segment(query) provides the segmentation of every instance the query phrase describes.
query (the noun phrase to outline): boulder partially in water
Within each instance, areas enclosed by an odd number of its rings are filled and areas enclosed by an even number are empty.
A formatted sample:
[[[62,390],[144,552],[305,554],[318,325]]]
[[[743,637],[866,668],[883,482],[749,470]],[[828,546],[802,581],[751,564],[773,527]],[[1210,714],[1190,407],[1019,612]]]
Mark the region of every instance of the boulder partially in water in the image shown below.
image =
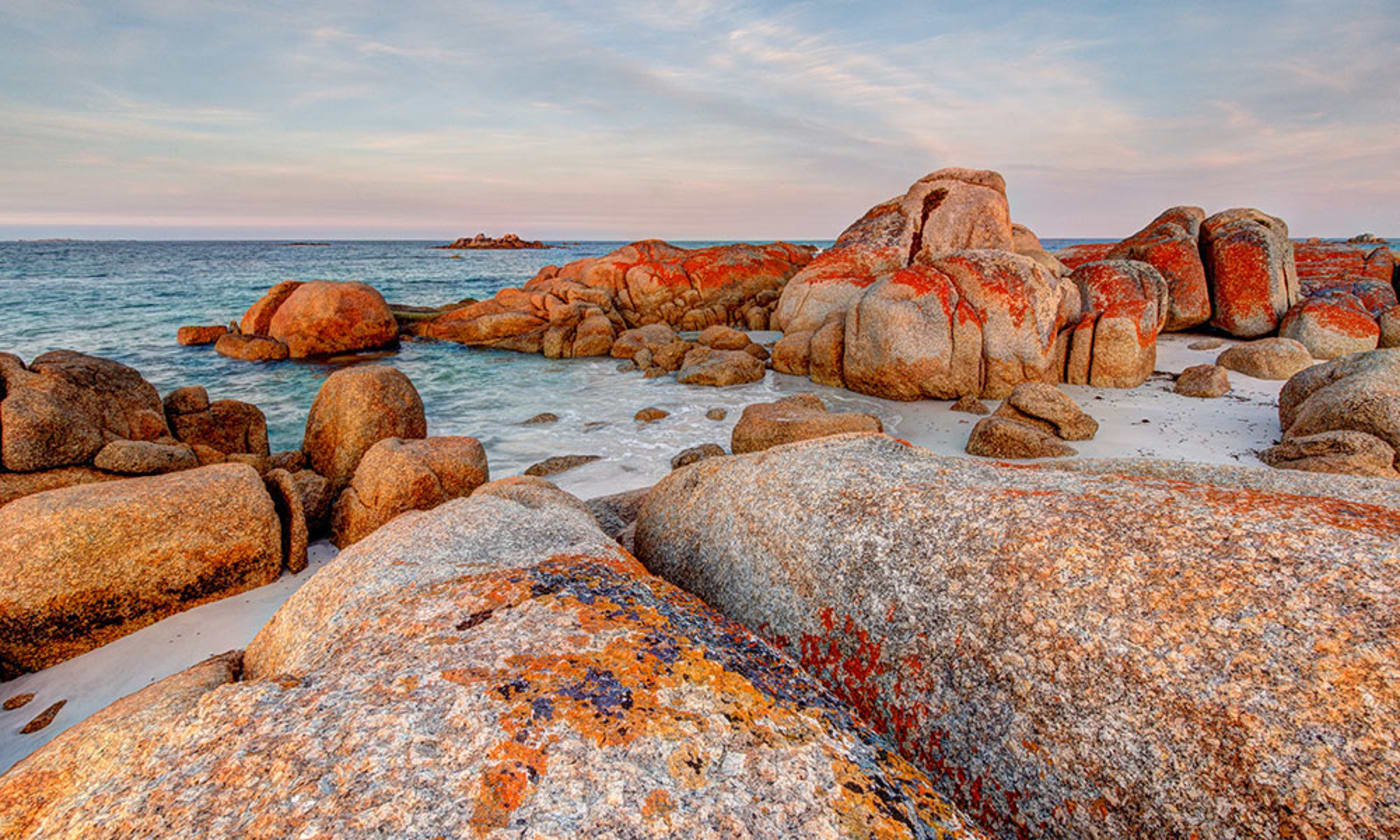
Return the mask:
[[[274,581],[282,568],[280,526],[274,506],[255,470],[243,464],[221,464],[162,475],[72,486],[29,495],[0,507],[0,577],[8,582],[0,591],[0,679],[47,667],[137,630],[169,614]]]
[[[981,837],[920,772],[787,657],[694,597],[649,574],[558,491],[533,488],[532,507],[489,493],[398,518],[324,567],[282,606],[242,655],[216,659],[143,690],[69,732],[0,777],[0,833],[8,837],[265,836],[521,837],[683,836],[948,838]]]
[[[820,439],[697,464],[661,480],[644,501],[635,534],[636,555],[652,570],[780,645],[899,744],[902,752],[949,786],[957,803],[1000,837],[1379,837],[1400,834],[1400,754],[1390,747],[1400,704],[1400,639],[1394,632],[1400,570],[1400,507],[1315,495],[1309,474],[1273,472],[1273,490],[1206,484],[1181,465],[1170,479],[1007,467],[933,455],[882,435]]]
[[[303,283],[289,294],[276,309],[268,325],[268,335],[286,345],[292,359],[380,348],[391,345],[397,340],[398,325],[383,296],[371,286],[357,282],[317,282]]]

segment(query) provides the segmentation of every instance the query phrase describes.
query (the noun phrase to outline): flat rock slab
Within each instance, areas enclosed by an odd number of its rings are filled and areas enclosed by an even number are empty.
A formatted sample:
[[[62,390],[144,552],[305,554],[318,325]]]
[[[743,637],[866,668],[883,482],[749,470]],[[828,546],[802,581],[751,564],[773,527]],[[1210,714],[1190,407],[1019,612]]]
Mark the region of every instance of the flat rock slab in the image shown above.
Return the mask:
[[[241,464],[221,464],[169,474],[73,486],[30,495],[0,507],[0,597],[0,678],[5,679],[63,661],[184,609],[276,580],[282,567],[280,526],[274,506],[255,470]]]
[[[1319,476],[1273,470],[1272,490],[1198,483],[1187,473],[1170,479],[1000,466],[937,456],[880,435],[825,438],[692,466],[659,482],[644,501],[635,532],[636,553],[650,569],[767,636],[895,739],[906,756],[942,778],[957,803],[1000,837],[1165,837],[1396,836],[1400,828],[1400,753],[1391,748],[1400,711],[1400,641],[1393,624],[1400,607],[1400,508],[1315,495]]]

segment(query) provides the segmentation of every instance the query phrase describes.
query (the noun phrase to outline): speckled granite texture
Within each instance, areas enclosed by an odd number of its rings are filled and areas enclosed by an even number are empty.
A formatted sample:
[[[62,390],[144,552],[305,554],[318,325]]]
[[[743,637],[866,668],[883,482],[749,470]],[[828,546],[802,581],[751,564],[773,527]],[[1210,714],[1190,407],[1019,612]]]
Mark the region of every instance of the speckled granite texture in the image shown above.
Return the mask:
[[[855,720],[851,710],[761,639],[646,571],[564,496],[547,504],[535,487],[529,506],[489,493],[399,517],[329,563],[281,608],[241,657],[206,663],[127,698],[123,715],[98,714],[0,777],[0,835],[4,837],[437,838],[708,837],[933,838],[977,836],[921,773]]]
[[[1182,479],[1097,475],[938,458],[888,437],[846,435],[702,462],[663,479],[646,498],[636,529],[636,554],[653,570],[782,645],[948,787],[958,805],[1000,837],[1375,838],[1400,835],[1400,673],[1399,508],[1281,491],[1293,484],[1316,488],[1316,477],[1279,474],[1267,489],[1213,486]]]

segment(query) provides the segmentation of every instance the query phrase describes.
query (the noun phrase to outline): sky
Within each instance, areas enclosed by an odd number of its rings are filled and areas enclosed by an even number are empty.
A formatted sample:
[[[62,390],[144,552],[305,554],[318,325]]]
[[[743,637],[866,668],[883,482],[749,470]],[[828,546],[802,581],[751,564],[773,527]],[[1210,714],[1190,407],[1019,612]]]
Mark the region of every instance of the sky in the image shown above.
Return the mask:
[[[553,239],[831,239],[869,208],[941,166],[992,168],[1006,176],[1013,218],[1046,237],[1116,237],[1131,234],[1168,205],[1255,206],[1286,219],[1294,235],[1400,234],[1400,0],[1037,4],[1028,2],[730,3],[719,0],[581,0],[577,2],[203,2],[199,0],[0,0],[0,238],[449,238],[481,232]]]

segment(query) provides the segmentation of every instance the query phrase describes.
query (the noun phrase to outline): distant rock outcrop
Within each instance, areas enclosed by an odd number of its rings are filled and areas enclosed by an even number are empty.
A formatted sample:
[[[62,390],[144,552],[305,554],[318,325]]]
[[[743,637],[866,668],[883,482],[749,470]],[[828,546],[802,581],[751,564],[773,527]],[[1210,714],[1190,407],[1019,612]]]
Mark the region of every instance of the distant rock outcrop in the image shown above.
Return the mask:
[[[524,240],[514,233],[508,233],[498,238],[488,236],[483,233],[479,233],[472,237],[461,237],[446,245],[432,246],[437,249],[472,250],[547,249],[553,247],[541,241],[532,241]]]

